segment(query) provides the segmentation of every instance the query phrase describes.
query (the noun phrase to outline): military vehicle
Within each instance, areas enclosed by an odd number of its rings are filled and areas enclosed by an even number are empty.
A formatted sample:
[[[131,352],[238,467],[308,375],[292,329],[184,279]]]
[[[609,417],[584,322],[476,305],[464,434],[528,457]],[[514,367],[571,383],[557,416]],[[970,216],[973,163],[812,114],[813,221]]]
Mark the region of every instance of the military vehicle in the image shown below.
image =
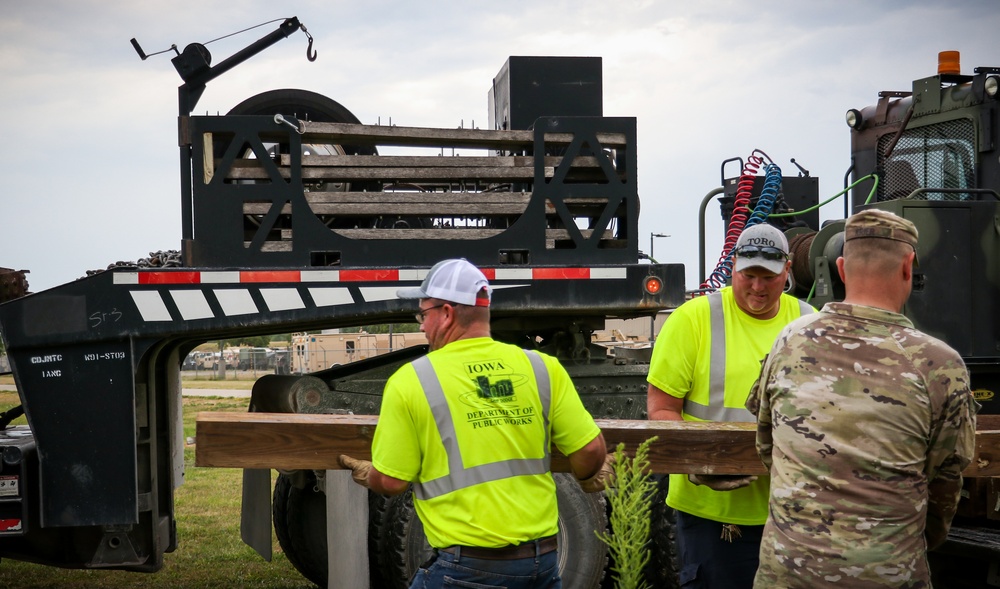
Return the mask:
[[[600,59],[511,57],[490,86],[490,129],[435,129],[364,125],[339,102],[305,90],[277,90],[251,97],[223,116],[191,116],[206,83],[303,27],[292,17],[272,33],[213,67],[206,47],[193,43],[172,59],[183,81],[179,91],[182,236],[179,267],[118,267],[0,304],[0,327],[23,405],[3,419],[23,411],[29,424],[0,431],[0,556],[64,567],[156,571],[165,552],[178,548],[172,492],[183,480],[180,364],[202,342],[241,336],[412,321],[412,306],[393,297],[396,287],[417,285],[435,261],[458,254],[481,266],[496,288],[492,312],[496,338],[551,353],[565,364],[595,417],[645,418],[645,365],[633,359],[615,357],[590,340],[609,318],[651,316],[686,300],[684,270],[680,265],[639,263],[636,119],[603,117]],[[991,413],[997,374],[997,157],[996,68],[978,68],[972,77],[952,70],[915,82],[912,92],[883,93],[876,106],[849,112],[853,141],[851,170],[856,180],[878,176],[878,188],[869,199],[865,186],[855,186],[850,210],[865,206],[886,207],[914,220],[921,229],[920,272],[907,311],[920,328],[942,336],[966,357],[985,413]],[[244,473],[244,539],[269,557],[271,524],[290,561],[310,580],[327,586],[324,473],[282,471],[272,491],[269,473]],[[385,377],[426,349],[417,347],[305,375],[268,375],[255,384],[249,410],[376,414]],[[429,550],[408,495],[389,499],[371,494],[369,544],[373,587],[401,587]],[[598,587],[605,575],[607,554],[592,532],[608,525],[602,497],[582,494],[572,480],[559,475],[561,570],[566,587]],[[988,481],[969,482],[963,520],[955,526],[939,570],[970,587],[987,586],[997,578],[997,531],[990,517],[998,494]],[[830,264],[837,254],[837,227],[809,225],[808,198],[785,177],[776,188],[771,171],[774,209],[764,215],[772,222],[791,217],[801,235],[812,235],[795,277],[797,293],[819,304],[841,294]],[[656,501],[653,561],[646,576],[658,587],[674,583],[669,510]],[[730,220],[767,199],[749,173],[735,185]],[[434,155],[379,155],[380,147],[432,148]],[[769,162],[755,154],[749,168]]]

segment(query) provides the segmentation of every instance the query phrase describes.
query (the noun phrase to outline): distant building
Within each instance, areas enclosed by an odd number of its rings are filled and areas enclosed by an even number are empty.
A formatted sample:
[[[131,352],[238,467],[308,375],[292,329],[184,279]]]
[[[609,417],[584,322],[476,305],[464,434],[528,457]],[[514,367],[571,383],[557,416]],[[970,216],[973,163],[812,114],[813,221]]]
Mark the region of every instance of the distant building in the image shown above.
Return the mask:
[[[297,334],[292,336],[291,349],[291,372],[296,373],[309,373],[348,363],[373,357],[392,351],[428,343],[423,332],[411,332],[387,334],[373,334],[361,332],[353,333]]]

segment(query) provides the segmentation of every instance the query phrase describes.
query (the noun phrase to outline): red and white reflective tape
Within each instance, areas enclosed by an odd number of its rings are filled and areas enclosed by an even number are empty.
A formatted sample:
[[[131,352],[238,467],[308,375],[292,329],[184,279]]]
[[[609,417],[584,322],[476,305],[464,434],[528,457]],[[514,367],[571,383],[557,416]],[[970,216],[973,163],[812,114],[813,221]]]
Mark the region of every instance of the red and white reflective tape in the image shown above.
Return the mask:
[[[175,321],[166,301],[171,301],[184,321],[214,318],[216,314],[206,293],[211,292],[223,316],[230,317],[302,309],[313,306],[317,308],[392,300],[400,283],[423,281],[430,269],[298,270],[257,270],[211,271],[189,270],[146,270],[113,273],[113,284],[129,286],[163,286],[167,288],[130,289],[129,293],[144,321],[151,322]],[[482,270],[497,289],[523,288],[529,286],[528,281],[624,279],[628,275],[625,267],[543,267],[539,268],[487,268]],[[367,283],[356,286],[360,300],[356,300],[347,283]],[[308,303],[299,290],[305,288],[312,302]],[[258,294],[263,306],[257,303],[254,293]],[[198,284],[206,288],[189,287]],[[522,281],[513,284],[505,281]]]
[[[127,285],[190,284],[303,283],[328,282],[388,282],[421,281],[431,269],[421,269],[364,269],[342,270],[245,270],[223,271],[179,270],[175,271],[155,270],[145,270],[133,272],[116,272],[113,276],[113,283]],[[480,268],[488,280],[552,280],[625,279],[627,271],[625,267],[551,267],[517,268],[504,267],[500,268]]]

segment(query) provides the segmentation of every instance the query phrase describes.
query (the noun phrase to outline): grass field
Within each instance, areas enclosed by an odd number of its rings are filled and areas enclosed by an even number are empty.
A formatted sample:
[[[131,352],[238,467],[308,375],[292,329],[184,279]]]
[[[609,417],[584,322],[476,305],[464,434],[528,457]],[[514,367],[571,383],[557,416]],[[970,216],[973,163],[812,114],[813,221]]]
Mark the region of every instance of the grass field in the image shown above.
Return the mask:
[[[263,374],[259,372],[255,375],[249,372],[229,372],[227,379],[221,380],[213,377],[206,372],[182,371],[181,376],[185,387],[204,389],[242,389],[249,390],[257,378]],[[0,375],[0,384],[14,385],[13,375]]]
[[[113,587],[117,589],[148,588],[220,589],[234,587],[270,589],[301,589],[314,587],[294,569],[273,539],[274,557],[271,563],[266,562],[239,539],[241,471],[234,469],[199,468],[194,466],[194,446],[185,449],[186,481],[175,493],[175,509],[179,547],[175,552],[164,555],[164,566],[159,572],[150,574],[119,571],[67,570],[8,560],[0,561],[0,589],[77,589]],[[246,399],[208,398],[184,398],[184,419],[185,437],[194,436],[194,421],[197,411],[242,411],[246,409]],[[0,412],[20,403],[15,392],[0,390]],[[13,423],[24,423],[23,417]]]

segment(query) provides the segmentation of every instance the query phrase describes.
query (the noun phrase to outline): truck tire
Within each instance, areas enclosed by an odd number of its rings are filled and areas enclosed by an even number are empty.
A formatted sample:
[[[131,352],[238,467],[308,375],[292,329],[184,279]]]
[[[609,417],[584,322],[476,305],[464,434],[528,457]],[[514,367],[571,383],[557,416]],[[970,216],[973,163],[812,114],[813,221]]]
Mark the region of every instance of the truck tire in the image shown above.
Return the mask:
[[[570,473],[555,473],[554,477],[556,482],[559,514],[559,568],[563,587],[567,589],[595,589],[600,588],[607,562],[607,547],[597,536],[595,532],[606,532],[608,525],[606,510],[606,502],[603,493],[585,493]]]
[[[650,525],[650,542],[651,558],[644,571],[646,582],[652,587],[668,589],[679,589],[680,556],[677,544],[676,513],[674,509],[666,505],[665,501],[669,485],[669,475],[652,475],[657,487],[651,497]]]
[[[301,490],[293,484],[291,476],[279,475],[275,484],[272,507],[273,523],[278,542],[289,561],[303,576],[316,585],[324,588],[328,586],[328,547],[326,527],[326,496],[317,486],[315,476],[310,472],[306,477],[306,484]],[[383,586],[381,573],[374,558],[375,550],[373,539],[378,535],[369,527],[369,566],[370,584],[373,589],[378,589]],[[385,510],[385,498],[369,491],[370,522],[383,521],[378,515]]]
[[[393,586],[387,582],[387,576],[378,559],[379,550],[378,541],[388,533],[383,530],[390,521],[386,516],[390,498],[373,492],[369,492],[369,531],[368,536],[370,580],[371,589],[382,589]]]
[[[378,536],[375,540],[378,567],[382,575],[381,589],[406,589],[409,585],[409,581],[420,566],[434,554],[426,538],[422,523],[416,515],[413,507],[412,488],[403,494],[387,498],[379,523],[376,528]],[[374,521],[375,514],[370,512],[370,521]]]
[[[604,531],[607,526],[604,495],[584,493],[570,474],[556,473],[555,477],[559,512],[559,569],[564,589],[599,589],[607,559],[606,546],[595,536],[595,531]],[[383,574],[383,589],[406,589],[409,580],[420,566],[434,554],[424,535],[423,527],[414,511],[411,490],[403,494],[388,499],[380,537],[377,541],[378,565]]]
[[[319,490],[314,477],[310,476],[304,488],[298,489],[292,483],[291,476],[279,475],[275,484],[272,507],[273,524],[279,544],[291,564],[308,580],[321,587],[326,587],[328,574],[325,495]]]

